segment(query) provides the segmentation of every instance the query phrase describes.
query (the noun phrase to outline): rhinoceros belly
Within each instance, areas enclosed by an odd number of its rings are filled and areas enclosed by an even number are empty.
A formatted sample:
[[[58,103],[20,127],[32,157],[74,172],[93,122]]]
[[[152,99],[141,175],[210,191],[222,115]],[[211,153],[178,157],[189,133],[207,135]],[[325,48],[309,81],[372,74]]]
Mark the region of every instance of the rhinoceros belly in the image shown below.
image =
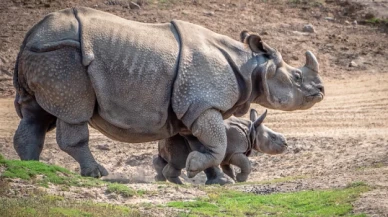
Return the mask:
[[[126,129],[118,127],[112,124],[99,115],[97,111],[89,121],[89,123],[92,127],[96,129],[106,136],[112,139],[123,142],[135,143],[144,142],[148,142],[168,138],[178,133],[182,128],[181,124],[174,117],[170,117],[164,126],[160,127],[157,131],[152,130],[152,127],[145,130],[140,128],[132,128]]]
[[[82,50],[83,64],[88,66],[88,74],[95,92],[97,101],[97,113],[101,118],[100,122],[107,122],[99,125],[101,131],[110,134],[118,133],[123,135],[127,133],[129,141],[141,133],[144,139],[164,137],[166,128],[169,123],[169,111],[173,84],[175,79],[179,50],[179,40],[173,27],[169,24],[145,24],[126,20],[110,14],[84,8],[79,8],[76,13],[80,23],[81,31],[80,37]],[[115,127],[121,130],[108,130]]]

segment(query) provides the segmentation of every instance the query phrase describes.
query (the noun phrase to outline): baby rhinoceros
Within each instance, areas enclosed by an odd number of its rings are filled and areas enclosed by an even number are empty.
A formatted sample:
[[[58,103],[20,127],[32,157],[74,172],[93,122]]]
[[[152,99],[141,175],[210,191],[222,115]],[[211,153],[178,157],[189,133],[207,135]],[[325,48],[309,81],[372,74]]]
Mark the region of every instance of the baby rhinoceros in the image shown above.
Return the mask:
[[[287,148],[287,143],[285,137],[281,134],[273,131],[267,127],[262,123],[266,116],[267,110],[259,117],[257,111],[251,108],[250,115],[250,120],[247,120],[234,117],[224,120],[224,123],[227,136],[227,147],[225,156],[221,164],[222,171],[234,180],[240,182],[246,181],[251,171],[251,165],[248,158],[253,150],[264,153],[273,155],[283,153]],[[159,140],[158,147],[159,154],[154,157],[153,164],[157,174],[154,179],[157,181],[169,181],[178,184],[183,184],[179,177],[183,168],[185,168],[186,160],[190,152],[194,149],[193,146],[197,145],[196,150],[201,143],[197,140],[190,139],[180,136],[174,136],[167,139]],[[229,165],[234,165],[240,168],[242,171],[235,176],[234,171]],[[214,167],[213,170],[205,170],[208,180],[206,183],[212,184],[209,179],[212,176],[209,171],[218,171]]]

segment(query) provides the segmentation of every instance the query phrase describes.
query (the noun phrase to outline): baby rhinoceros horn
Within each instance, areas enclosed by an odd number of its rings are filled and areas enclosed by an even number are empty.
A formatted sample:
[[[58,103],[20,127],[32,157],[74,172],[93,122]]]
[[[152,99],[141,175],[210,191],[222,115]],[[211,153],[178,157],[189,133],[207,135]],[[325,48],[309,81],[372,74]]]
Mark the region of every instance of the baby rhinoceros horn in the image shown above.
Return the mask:
[[[309,69],[314,71],[318,73],[319,69],[319,64],[316,57],[315,56],[311,51],[307,51],[306,54],[306,62],[304,67],[309,68]]]

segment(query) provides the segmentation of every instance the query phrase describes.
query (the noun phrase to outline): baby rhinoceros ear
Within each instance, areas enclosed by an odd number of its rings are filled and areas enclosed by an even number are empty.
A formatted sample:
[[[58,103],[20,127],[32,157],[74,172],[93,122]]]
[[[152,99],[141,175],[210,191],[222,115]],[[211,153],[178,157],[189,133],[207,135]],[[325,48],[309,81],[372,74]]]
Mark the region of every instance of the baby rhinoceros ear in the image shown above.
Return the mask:
[[[255,121],[258,117],[258,114],[256,110],[255,109],[251,109],[250,112],[250,121],[255,122]]]
[[[254,127],[256,128],[261,125],[265,118],[267,114],[267,110],[265,110],[265,111],[259,118],[254,121]]]

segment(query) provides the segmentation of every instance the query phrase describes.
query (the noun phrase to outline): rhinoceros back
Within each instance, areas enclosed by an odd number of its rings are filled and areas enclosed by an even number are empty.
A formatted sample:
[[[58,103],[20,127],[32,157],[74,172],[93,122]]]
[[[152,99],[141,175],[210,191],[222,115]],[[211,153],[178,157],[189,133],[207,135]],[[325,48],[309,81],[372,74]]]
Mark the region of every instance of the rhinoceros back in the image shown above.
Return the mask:
[[[76,16],[80,24],[80,38],[82,50],[83,64],[88,66],[88,73],[95,91],[98,105],[98,112],[104,120],[118,127],[134,133],[156,133],[166,126],[169,119],[169,109],[173,83],[175,78],[179,48],[179,41],[172,24],[148,24],[131,21],[103,12],[86,8],[76,8]]]

